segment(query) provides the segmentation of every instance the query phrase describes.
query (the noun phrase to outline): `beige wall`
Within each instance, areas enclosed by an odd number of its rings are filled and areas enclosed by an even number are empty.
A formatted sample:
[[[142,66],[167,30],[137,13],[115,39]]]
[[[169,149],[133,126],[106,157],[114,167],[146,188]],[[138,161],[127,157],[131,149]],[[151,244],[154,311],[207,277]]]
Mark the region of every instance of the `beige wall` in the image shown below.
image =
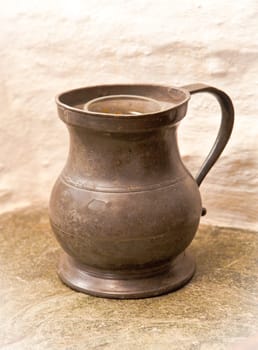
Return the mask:
[[[57,1],[1,1],[0,101],[1,105],[0,212],[35,204],[46,204],[54,181],[63,166],[67,154],[68,140],[65,127],[57,118],[53,96],[64,90],[92,84],[120,82],[150,82],[180,85],[195,82],[205,82],[221,88],[228,92],[234,101],[236,112],[236,122],[232,139],[223,156],[202,186],[203,201],[208,210],[208,215],[202,222],[258,229],[258,140],[257,98],[258,86],[258,4],[256,0],[226,1],[222,0],[196,1],[147,0]],[[211,97],[203,98],[194,96],[191,102],[188,116],[181,125],[179,137],[182,154],[188,167],[195,173],[215,137],[219,121],[217,105]]]

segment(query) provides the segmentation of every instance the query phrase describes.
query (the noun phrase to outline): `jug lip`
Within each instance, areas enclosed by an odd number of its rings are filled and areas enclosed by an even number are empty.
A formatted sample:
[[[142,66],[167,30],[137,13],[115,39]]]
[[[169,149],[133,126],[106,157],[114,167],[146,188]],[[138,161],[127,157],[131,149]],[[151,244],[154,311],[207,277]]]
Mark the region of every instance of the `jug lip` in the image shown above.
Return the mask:
[[[103,118],[103,116],[113,118],[122,118],[126,117],[131,119],[140,118],[147,115],[154,115],[166,112],[172,109],[177,108],[181,105],[185,103],[190,99],[190,95],[189,91],[181,87],[177,87],[169,85],[151,84],[104,84],[102,85],[94,85],[68,90],[61,93],[56,96],[55,100],[57,105],[75,112],[86,114],[90,114],[98,117],[98,116]],[[169,106],[169,103],[167,103],[167,107],[151,112],[142,113],[138,115],[126,114],[117,114],[96,112],[76,107],[72,104],[65,102],[66,97],[70,95],[76,94],[90,89],[107,88],[107,89],[113,87],[125,87],[134,87],[145,88],[152,87],[158,89],[163,88],[168,89],[168,93],[173,90],[183,93],[185,97],[181,99],[177,102],[175,102]],[[127,96],[130,98],[135,98],[150,100],[160,103],[151,97],[151,96],[121,93],[122,94],[109,94],[95,97],[83,103],[87,105],[95,100],[100,99],[105,99],[112,96]],[[173,98],[171,95],[171,100]]]
[[[124,130],[133,128],[137,128],[138,123],[140,129],[145,128],[149,128],[153,124],[160,126],[176,123],[182,119],[186,115],[187,103],[190,98],[190,94],[187,89],[170,85],[152,84],[146,84],[116,84],[94,85],[68,90],[57,95],[55,99],[58,109],[59,116],[66,124],[82,126],[99,129],[103,129],[105,122],[107,128]],[[111,96],[109,95],[131,95],[154,100],[164,107],[152,112],[143,113],[135,115],[133,114],[121,114],[101,113],[83,109],[77,105],[84,105],[93,100],[98,98]],[[111,125],[111,119],[113,127]],[[109,126],[107,123],[109,120]]]

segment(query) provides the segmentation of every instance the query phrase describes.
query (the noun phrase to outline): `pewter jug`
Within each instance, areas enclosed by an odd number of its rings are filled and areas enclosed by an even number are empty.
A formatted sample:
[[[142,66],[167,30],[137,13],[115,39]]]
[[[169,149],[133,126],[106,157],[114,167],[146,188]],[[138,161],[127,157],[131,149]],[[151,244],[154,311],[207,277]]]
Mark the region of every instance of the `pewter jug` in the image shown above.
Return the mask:
[[[87,87],[62,93],[56,99],[59,117],[67,125],[70,136],[70,149],[67,162],[53,189],[50,201],[50,219],[53,230],[63,250],[58,269],[58,273],[62,281],[75,290],[98,296],[114,298],[136,298],[154,296],[178,289],[188,282],[194,274],[195,266],[194,258],[186,251],[195,235],[201,216],[206,211],[202,207],[199,189],[200,184],[223,150],[230,136],[233,126],[234,112],[231,100],[223,91],[203,84],[188,85],[182,88],[167,86],[135,84],[137,85],[108,85]],[[186,114],[189,99],[192,94],[207,92],[215,96],[221,108],[221,124],[217,138],[197,177],[194,179],[182,162],[177,143],[177,128]]]

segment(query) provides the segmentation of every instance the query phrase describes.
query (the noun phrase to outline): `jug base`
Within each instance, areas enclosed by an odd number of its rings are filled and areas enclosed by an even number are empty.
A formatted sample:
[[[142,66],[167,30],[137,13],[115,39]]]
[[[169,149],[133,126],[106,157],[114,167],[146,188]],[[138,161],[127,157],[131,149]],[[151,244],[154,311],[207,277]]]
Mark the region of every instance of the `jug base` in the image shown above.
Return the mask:
[[[93,274],[87,270],[84,266],[78,263],[68,255],[64,254],[61,258],[58,270],[58,274],[60,278],[65,284],[71,288],[84,293],[99,297],[123,299],[133,299],[151,297],[167,293],[178,289],[184,286],[192,277],[195,271],[195,262],[193,258],[188,252],[184,252],[177,257],[166,271],[155,275],[142,278],[121,279],[121,276],[115,277],[114,272],[110,278],[101,276],[101,272],[97,274]]]

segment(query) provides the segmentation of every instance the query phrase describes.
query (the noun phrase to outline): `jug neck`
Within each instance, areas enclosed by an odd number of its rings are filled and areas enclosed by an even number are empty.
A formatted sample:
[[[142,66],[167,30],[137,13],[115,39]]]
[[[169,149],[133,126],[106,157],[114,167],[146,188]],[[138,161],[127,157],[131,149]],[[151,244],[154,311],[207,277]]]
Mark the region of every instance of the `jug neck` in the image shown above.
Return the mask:
[[[88,189],[116,192],[149,189],[157,187],[166,186],[175,182],[186,176],[187,172],[181,160],[177,143],[177,126],[157,129],[151,132],[121,133],[115,133],[94,131],[90,129],[69,126],[70,140],[70,148],[68,160],[62,175],[64,181],[81,188]]]

